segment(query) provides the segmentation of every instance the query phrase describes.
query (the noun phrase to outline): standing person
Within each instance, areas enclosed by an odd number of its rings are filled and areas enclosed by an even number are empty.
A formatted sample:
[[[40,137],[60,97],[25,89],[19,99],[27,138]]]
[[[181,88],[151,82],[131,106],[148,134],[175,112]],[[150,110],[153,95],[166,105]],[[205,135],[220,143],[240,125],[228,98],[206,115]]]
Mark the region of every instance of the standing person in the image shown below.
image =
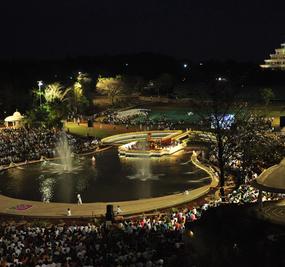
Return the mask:
[[[81,195],[79,194],[77,194],[78,204],[79,205],[83,204],[82,203]]]
[[[120,206],[117,206],[117,210],[116,213],[118,216],[121,212],[122,214],[122,208],[121,210]]]
[[[71,216],[71,211],[69,207],[67,210],[67,216]]]

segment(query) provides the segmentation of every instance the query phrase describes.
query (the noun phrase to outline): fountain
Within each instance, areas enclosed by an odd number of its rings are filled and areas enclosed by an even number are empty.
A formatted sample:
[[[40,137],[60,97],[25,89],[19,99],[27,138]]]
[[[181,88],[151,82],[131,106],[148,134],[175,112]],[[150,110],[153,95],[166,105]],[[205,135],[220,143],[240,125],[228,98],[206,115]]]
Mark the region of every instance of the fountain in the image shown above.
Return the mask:
[[[149,158],[144,158],[141,162],[141,160],[136,161],[135,167],[136,169],[136,173],[135,175],[139,180],[144,181],[152,178],[154,175],[152,174],[150,160]]]
[[[150,181],[159,180],[160,176],[164,176],[164,174],[162,173],[158,174],[154,174],[152,170],[151,161],[153,159],[151,159],[147,157],[142,159],[140,158],[121,158],[121,161],[123,161],[126,163],[131,163],[132,167],[133,173],[129,175],[127,175],[127,178],[131,180],[138,180],[143,182],[148,181]]]
[[[56,149],[58,153],[61,163],[64,172],[70,172],[73,170],[72,161],[72,154],[71,149],[68,143],[67,137],[65,133],[66,132],[62,132],[61,136],[60,136],[58,144]]]
[[[59,164],[57,160],[50,162],[52,161],[43,161],[42,165],[41,165],[44,172],[48,172],[61,175],[61,174],[78,173],[76,172],[82,168],[82,167],[79,161],[81,161],[79,159],[75,160],[74,160],[70,145],[68,143],[67,136],[65,132],[62,132],[58,141],[56,149],[60,163]]]

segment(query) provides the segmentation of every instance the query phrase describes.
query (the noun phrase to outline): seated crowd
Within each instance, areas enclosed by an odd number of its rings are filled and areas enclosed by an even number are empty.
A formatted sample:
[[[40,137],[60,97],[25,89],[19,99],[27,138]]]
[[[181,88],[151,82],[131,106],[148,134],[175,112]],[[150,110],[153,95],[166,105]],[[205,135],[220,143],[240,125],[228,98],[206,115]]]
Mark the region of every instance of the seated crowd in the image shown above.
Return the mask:
[[[159,129],[157,130],[170,129],[175,129],[178,123],[180,126],[184,124],[184,121],[180,121],[176,123],[172,122],[168,120],[167,119],[165,115],[163,115],[159,118],[155,119],[150,118],[148,115],[142,115],[138,114],[126,116],[118,116],[117,112],[107,112],[109,113],[104,113],[103,116],[102,122],[104,123],[118,125],[124,125],[128,128],[129,127],[140,127],[141,131],[144,127],[145,130]]]
[[[170,212],[165,214],[127,219],[119,219],[111,226],[107,227],[104,223],[100,223],[81,225],[52,225],[49,227],[35,227],[27,225],[19,225],[3,223],[0,228],[0,252],[1,262],[0,266],[109,266],[145,266],[149,267],[160,266],[164,266],[166,263],[173,262],[179,257],[179,250],[184,244],[184,235],[187,225],[201,216],[202,209],[186,209]]]
[[[258,199],[259,190],[249,185],[240,185],[238,189],[234,191],[227,195],[227,202],[232,203],[240,204],[247,203],[252,203],[257,201]],[[268,201],[282,199],[284,198],[284,194],[265,192],[263,192],[262,201]]]
[[[59,225],[53,224],[46,227],[39,227],[28,224],[10,224],[4,221],[0,227],[0,252],[1,266],[113,266],[145,266],[149,267],[160,266],[170,266],[176,262],[181,258],[181,252],[187,241],[193,234],[190,229],[192,224],[201,217],[204,212],[210,208],[220,206],[221,200],[207,202],[203,199],[196,207],[190,206],[184,206],[180,208],[163,211],[160,213],[146,216],[142,215],[137,217],[129,218],[118,217],[111,225],[105,224],[104,220],[90,224],[68,225],[69,224]],[[226,199],[231,203],[238,203],[255,202],[258,196],[250,186],[242,186],[228,195]],[[265,195],[265,200],[269,197]]]
[[[56,148],[61,132],[53,129],[50,130],[41,128],[37,129],[27,129],[23,128],[19,129],[14,129],[9,128],[1,130],[0,135],[0,165],[8,165],[11,163],[25,162],[27,161],[38,160],[42,157],[51,158],[57,156]],[[94,142],[94,138],[76,138],[68,134],[67,136],[68,141],[72,147],[72,151],[77,151],[77,153],[84,153],[90,151],[96,147],[98,141]]]

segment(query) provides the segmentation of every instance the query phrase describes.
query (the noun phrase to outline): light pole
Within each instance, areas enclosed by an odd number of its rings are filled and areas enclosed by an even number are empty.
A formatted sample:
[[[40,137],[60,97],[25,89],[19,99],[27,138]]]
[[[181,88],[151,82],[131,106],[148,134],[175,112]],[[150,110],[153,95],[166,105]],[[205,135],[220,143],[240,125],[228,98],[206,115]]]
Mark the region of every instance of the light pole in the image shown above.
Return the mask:
[[[38,83],[39,92],[40,102],[40,107],[42,103],[41,98],[41,86],[43,85],[43,81],[39,80],[41,81],[36,82]]]

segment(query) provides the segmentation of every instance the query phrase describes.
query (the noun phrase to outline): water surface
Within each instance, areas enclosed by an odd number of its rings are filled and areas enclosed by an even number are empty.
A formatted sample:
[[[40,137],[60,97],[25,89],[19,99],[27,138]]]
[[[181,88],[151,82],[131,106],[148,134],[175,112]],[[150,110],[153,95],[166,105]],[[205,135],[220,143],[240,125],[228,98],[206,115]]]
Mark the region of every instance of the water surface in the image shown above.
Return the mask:
[[[61,173],[56,171],[57,166],[60,162],[50,162],[27,165],[27,166],[15,168],[0,172],[0,189],[2,194],[11,197],[23,199],[40,201],[45,198],[52,202],[64,202],[71,203],[77,201],[76,195],[80,192],[83,202],[104,202],[133,200],[161,196],[196,188],[209,183],[210,179],[206,173],[196,168],[190,161],[191,154],[182,151],[170,156],[165,156],[161,158],[120,158],[116,149],[111,149],[95,155],[96,159],[95,165],[91,160],[92,156],[74,158],[74,171],[70,173]]]

